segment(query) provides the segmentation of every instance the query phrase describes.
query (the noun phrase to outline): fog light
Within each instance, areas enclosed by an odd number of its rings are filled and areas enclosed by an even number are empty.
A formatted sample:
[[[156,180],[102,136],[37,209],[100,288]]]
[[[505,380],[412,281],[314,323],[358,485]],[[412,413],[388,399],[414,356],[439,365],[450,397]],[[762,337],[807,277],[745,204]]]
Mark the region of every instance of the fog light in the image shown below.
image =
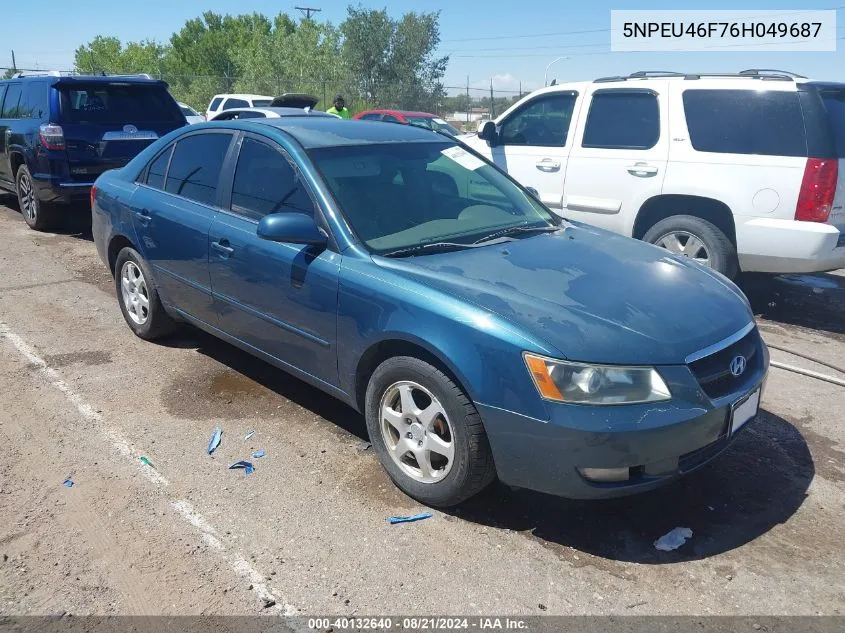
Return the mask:
[[[629,478],[629,467],[622,467],[620,468],[579,468],[578,471],[585,479],[595,482],[604,482],[602,483],[627,481]]]

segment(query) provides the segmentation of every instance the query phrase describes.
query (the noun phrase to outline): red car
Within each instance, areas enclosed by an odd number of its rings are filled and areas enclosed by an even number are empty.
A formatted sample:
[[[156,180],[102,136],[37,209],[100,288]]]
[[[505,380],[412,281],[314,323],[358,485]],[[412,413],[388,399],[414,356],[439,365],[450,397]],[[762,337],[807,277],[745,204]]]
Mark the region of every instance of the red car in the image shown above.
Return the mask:
[[[380,109],[378,110],[368,110],[356,114],[352,118],[358,120],[372,120],[390,122],[423,127],[445,133],[451,136],[457,136],[462,133],[450,125],[446,121],[431,113],[421,112]]]

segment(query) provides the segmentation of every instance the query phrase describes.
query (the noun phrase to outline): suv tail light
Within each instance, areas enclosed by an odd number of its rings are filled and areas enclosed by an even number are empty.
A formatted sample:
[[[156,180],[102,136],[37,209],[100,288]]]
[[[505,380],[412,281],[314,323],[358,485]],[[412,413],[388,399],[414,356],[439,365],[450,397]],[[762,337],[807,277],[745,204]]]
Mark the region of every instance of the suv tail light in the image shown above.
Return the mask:
[[[90,203],[93,210],[96,198],[97,188],[96,186],[92,186],[90,190]]]
[[[809,158],[806,165],[796,208],[795,219],[800,221],[827,222],[832,208],[837,187],[838,173],[838,159],[829,159]]]
[[[61,126],[53,124],[42,124],[39,128],[39,136],[41,144],[45,149],[52,150],[65,150],[65,141],[63,131]]]

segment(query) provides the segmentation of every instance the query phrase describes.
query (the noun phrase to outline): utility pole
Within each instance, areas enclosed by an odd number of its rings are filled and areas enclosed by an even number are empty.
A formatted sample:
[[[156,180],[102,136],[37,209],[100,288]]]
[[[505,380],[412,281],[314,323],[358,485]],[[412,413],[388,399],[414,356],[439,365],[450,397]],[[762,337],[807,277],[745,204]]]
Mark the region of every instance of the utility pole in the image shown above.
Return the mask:
[[[321,9],[317,8],[295,6],[294,9],[301,11],[305,15],[306,19],[310,20],[313,13],[321,12]]]
[[[522,95],[521,81],[520,79],[519,86],[519,98],[521,101]]]
[[[15,55],[14,50],[11,51],[12,64],[12,68],[13,74],[17,72],[16,66]]]
[[[470,93],[469,80],[470,82],[469,75],[467,77],[467,82],[466,95],[467,99],[466,112],[467,123],[471,122],[470,121],[470,114],[471,106]]]
[[[491,120],[495,119],[494,93],[493,90],[493,80],[491,76],[490,85],[490,118]]]

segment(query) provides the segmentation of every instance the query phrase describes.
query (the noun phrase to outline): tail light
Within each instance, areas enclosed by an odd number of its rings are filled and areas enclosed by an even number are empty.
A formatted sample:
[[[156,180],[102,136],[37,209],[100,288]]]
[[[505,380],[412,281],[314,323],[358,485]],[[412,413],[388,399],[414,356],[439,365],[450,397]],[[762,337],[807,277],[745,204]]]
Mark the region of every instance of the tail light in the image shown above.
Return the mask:
[[[809,158],[806,165],[796,208],[795,219],[800,221],[821,222],[827,222],[832,208],[837,187],[838,173],[838,159],[829,159]]]
[[[96,186],[92,186],[90,190],[90,203],[93,210],[96,198],[97,188]]]
[[[61,126],[53,124],[42,124],[39,128],[39,138],[42,145],[45,149],[52,150],[65,150],[65,141],[63,131]]]

